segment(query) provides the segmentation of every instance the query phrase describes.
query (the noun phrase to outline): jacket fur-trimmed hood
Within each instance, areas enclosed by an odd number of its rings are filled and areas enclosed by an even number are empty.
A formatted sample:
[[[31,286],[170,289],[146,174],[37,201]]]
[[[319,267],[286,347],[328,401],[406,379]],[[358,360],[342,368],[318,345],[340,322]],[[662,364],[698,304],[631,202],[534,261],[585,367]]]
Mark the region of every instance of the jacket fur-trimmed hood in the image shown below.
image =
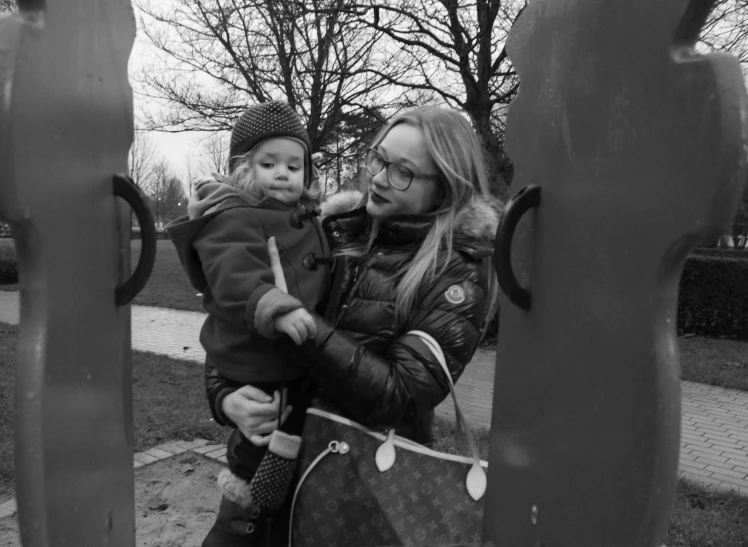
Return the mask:
[[[498,227],[499,222],[504,212],[504,204],[496,198],[476,195],[470,203],[457,214],[455,226],[455,237],[485,241],[493,243]],[[365,206],[365,194],[359,191],[351,190],[336,193],[325,200],[321,206],[321,219],[350,212]]]

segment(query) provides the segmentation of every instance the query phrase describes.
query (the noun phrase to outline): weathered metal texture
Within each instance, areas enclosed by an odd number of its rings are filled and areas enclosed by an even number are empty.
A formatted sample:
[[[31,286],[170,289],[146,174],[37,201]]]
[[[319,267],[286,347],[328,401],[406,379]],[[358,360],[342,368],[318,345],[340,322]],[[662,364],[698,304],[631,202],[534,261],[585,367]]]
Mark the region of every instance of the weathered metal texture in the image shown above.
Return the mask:
[[[134,522],[132,460],[132,421],[129,307],[115,307],[115,287],[129,271],[129,209],[113,196],[112,174],[127,171],[127,154],[132,138],[132,93],[127,77],[127,64],[135,33],[134,17],[128,0],[19,1],[20,14],[0,18],[0,215],[12,225],[20,262],[21,325],[17,353],[15,452],[19,517],[23,545],[35,546],[134,545]]]
[[[745,88],[737,61],[728,55],[695,55],[692,46],[713,2],[678,0],[532,0],[509,36],[509,55],[521,78],[519,95],[509,110],[506,140],[515,168],[514,188],[540,185],[540,203],[520,221],[514,238],[513,266],[531,299],[528,312],[504,298],[501,312],[492,423],[485,534],[496,546],[660,546],[665,537],[676,486],[680,428],[680,396],[676,330],[678,281],[687,254],[704,235],[726,229],[736,210],[745,175],[747,137]]]

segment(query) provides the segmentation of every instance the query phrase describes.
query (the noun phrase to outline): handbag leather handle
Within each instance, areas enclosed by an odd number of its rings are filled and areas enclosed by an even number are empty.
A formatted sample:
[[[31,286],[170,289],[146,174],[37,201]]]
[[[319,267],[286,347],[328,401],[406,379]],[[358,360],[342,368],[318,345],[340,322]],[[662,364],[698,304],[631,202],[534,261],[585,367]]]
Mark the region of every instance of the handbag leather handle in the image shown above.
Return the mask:
[[[458,433],[462,430],[467,438],[472,458],[478,462],[480,461],[478,449],[471,431],[462,413],[456,394],[455,387],[442,350],[437,341],[430,335],[422,331],[414,330],[407,333],[408,334],[415,335],[421,338],[435,357],[442,368],[449,383],[450,391],[454,404],[457,423]]]
[[[473,465],[468,474],[466,486],[471,497],[476,501],[481,498],[485,492],[487,485],[487,480],[485,472],[480,463],[478,448],[471,430],[465,419],[460,407],[455,390],[454,384],[442,350],[437,341],[430,335],[422,331],[412,330],[406,334],[418,336],[425,344],[436,358],[443,370],[448,381],[451,395],[454,404],[458,431],[462,430],[467,440],[473,461]]]

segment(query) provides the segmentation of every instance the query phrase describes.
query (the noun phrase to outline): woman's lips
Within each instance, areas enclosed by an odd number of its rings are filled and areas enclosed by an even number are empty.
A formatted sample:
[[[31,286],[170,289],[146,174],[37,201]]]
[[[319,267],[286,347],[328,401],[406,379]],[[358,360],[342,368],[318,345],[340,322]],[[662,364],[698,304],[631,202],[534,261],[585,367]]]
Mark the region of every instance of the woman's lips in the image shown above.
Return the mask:
[[[374,192],[371,192],[370,195],[371,198],[374,203],[380,204],[389,203],[387,202],[389,201],[382,197],[378,194]]]

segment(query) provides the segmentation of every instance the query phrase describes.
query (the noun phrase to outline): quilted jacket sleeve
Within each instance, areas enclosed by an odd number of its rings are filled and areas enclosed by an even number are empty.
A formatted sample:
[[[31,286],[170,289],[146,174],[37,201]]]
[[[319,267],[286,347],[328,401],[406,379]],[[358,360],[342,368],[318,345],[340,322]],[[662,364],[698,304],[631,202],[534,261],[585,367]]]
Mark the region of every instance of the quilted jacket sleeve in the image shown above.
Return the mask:
[[[406,334],[413,329],[429,333],[441,346],[454,382],[458,379],[477,348],[487,305],[486,286],[482,281],[472,282],[466,279],[486,279],[486,262],[467,263],[461,260],[454,260],[447,271],[437,278],[416,305],[401,336],[394,340],[385,355],[376,355],[344,333],[337,330],[329,321],[315,315],[318,333],[314,341],[305,344],[314,357],[310,365],[311,371],[320,384],[354,419],[370,426],[398,427],[407,425],[435,408],[449,393],[448,383],[440,364],[418,336]],[[468,275],[467,268],[481,269],[480,275]]]
[[[241,384],[229,380],[225,377],[208,361],[205,364],[204,374],[206,394],[211,413],[215,421],[220,425],[230,427],[236,427],[234,423],[226,416],[222,409],[222,402],[225,397],[240,388]]]

